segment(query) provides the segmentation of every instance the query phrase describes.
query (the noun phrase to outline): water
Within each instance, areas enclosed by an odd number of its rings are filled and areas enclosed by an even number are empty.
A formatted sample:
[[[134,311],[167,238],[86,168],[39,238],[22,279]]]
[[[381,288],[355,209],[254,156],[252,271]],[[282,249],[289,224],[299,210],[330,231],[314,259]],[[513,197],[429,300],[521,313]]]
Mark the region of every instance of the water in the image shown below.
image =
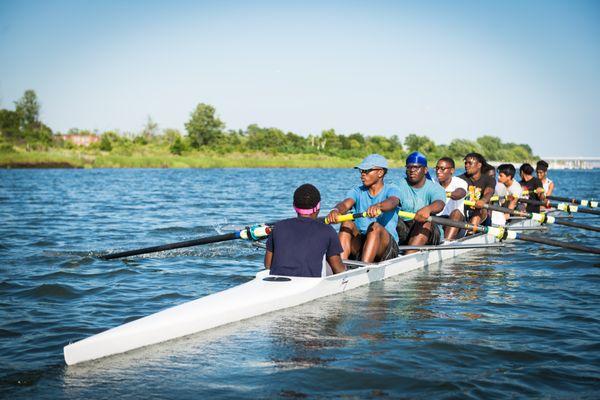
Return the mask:
[[[519,242],[500,253],[496,250],[481,251],[305,305],[80,366],[65,367],[61,348],[71,342],[171,306],[246,282],[262,267],[262,251],[240,241],[184,249],[127,260],[100,261],[93,256],[104,251],[119,251],[222,233],[252,223],[291,217],[291,199],[294,188],[308,181],[321,188],[324,209],[330,209],[359,178],[353,170],[281,169],[231,170],[0,170],[0,398],[70,399],[75,398],[113,399],[162,398],[416,398],[599,398],[600,389],[600,274],[599,257]],[[557,195],[594,196],[600,187],[600,170],[590,171],[553,171],[551,177],[557,184]],[[547,236],[598,247],[598,233],[555,226]],[[579,222],[600,225],[596,216],[577,216]],[[391,170],[387,180],[397,180],[404,171]]]

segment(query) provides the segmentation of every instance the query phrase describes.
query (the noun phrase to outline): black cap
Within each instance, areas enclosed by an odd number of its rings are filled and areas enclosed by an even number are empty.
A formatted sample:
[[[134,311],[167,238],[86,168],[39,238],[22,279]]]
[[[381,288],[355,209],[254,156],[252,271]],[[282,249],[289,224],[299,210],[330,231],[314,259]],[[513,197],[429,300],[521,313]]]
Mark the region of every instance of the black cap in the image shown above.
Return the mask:
[[[294,206],[301,209],[311,209],[315,207],[320,202],[321,198],[319,190],[314,186],[310,184],[303,184],[296,189],[294,193]]]

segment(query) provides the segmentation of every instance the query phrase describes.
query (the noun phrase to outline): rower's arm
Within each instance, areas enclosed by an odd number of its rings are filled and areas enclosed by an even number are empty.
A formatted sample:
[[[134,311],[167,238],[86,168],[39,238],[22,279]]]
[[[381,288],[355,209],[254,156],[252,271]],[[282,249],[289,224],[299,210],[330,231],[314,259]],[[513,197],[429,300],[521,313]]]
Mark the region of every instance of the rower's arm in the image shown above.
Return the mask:
[[[266,269],[270,269],[272,261],[273,255],[273,253],[272,252],[267,250],[265,253],[264,261],[264,265]]]
[[[442,211],[445,206],[445,202],[441,200],[436,200],[429,205],[422,208],[418,210],[415,214],[414,220],[421,223],[426,222],[429,217],[438,213]]]
[[[346,199],[336,204],[336,205],[330,212],[327,217],[327,219],[330,223],[334,224],[338,222],[338,216],[344,214],[353,207],[355,203],[354,199],[350,198],[346,198]]]
[[[462,188],[458,188],[451,192],[450,194],[450,198],[453,200],[460,200],[466,197],[467,193],[468,192],[464,189]]]
[[[326,259],[332,269],[333,273],[335,274],[340,273],[346,271],[346,267],[343,263],[341,258],[340,255],[335,255],[330,257],[326,257]]]
[[[394,196],[390,196],[385,200],[379,203],[381,211],[384,212],[395,210],[398,206],[400,202],[398,197]]]
[[[434,215],[442,211],[445,207],[445,202],[440,200],[437,200],[428,206],[427,207],[429,208],[430,214],[434,214]]]
[[[485,187],[483,195],[480,199],[484,201],[484,203],[489,204],[493,195],[494,195],[495,189],[491,187]]]

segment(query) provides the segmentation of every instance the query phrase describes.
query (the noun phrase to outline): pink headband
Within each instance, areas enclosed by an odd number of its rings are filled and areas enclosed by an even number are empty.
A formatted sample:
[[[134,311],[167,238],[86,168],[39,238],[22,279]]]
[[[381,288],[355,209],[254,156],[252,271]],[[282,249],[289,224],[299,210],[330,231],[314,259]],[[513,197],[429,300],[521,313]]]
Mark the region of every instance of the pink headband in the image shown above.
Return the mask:
[[[314,208],[310,209],[302,209],[295,206],[294,207],[295,210],[298,214],[303,215],[309,215],[316,212],[320,210],[320,201]]]

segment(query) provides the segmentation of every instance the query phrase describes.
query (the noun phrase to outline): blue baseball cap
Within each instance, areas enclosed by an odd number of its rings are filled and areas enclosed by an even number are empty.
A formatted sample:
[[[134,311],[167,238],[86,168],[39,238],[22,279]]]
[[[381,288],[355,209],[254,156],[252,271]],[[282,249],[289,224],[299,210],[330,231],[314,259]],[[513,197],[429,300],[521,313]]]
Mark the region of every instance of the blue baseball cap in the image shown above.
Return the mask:
[[[366,170],[371,169],[376,167],[388,169],[388,163],[385,157],[381,155],[377,154],[371,154],[362,160],[360,164],[354,167],[356,169]]]

